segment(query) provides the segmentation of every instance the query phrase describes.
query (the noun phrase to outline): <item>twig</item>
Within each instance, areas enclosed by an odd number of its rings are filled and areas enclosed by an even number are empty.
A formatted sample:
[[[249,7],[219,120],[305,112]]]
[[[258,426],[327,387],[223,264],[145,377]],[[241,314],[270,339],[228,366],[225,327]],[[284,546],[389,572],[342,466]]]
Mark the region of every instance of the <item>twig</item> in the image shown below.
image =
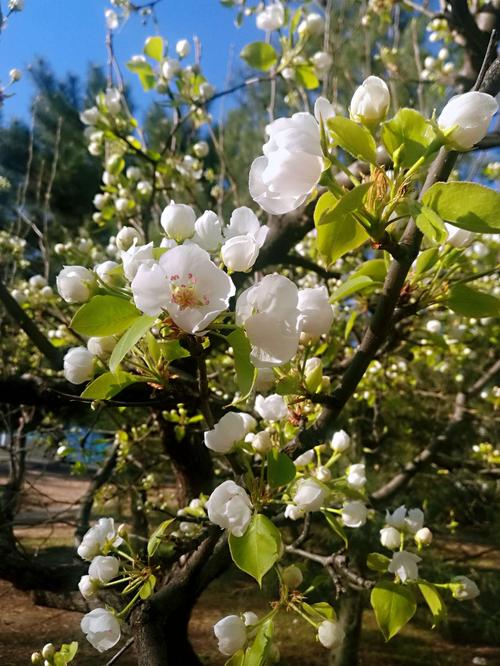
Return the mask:
[[[122,647],[111,659],[106,662],[105,666],[111,666],[116,663],[121,656],[131,647],[134,642],[134,637],[130,637]]]

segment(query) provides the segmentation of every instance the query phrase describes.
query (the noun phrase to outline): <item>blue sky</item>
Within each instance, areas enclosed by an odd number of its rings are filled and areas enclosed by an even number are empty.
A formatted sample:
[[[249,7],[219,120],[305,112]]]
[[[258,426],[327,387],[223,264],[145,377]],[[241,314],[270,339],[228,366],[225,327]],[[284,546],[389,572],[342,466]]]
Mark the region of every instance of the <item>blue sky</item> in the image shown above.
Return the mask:
[[[26,69],[37,56],[44,56],[58,75],[63,76],[69,72],[84,76],[89,63],[106,64],[104,10],[112,5],[104,0],[26,0],[24,10],[12,16],[0,39],[0,80],[7,83],[9,69],[16,67],[24,71],[23,79],[9,90],[16,93],[14,97],[9,98],[3,108],[3,117],[5,121],[17,116],[25,119],[29,118],[29,106],[33,91]],[[240,62],[238,55],[245,43],[263,38],[263,33],[256,29],[254,19],[250,17],[239,30],[234,25],[234,10],[225,8],[216,0],[163,0],[157,7],[160,31],[173,49],[178,38],[187,38],[192,42],[193,35],[197,35],[202,41],[202,68],[208,79],[219,89],[225,88],[229,56],[233,52],[233,79],[238,77]],[[122,66],[134,53],[142,53],[145,37],[157,33],[151,21],[145,28],[135,15],[119,32],[115,40],[117,57]],[[125,78],[132,85],[133,99],[140,106],[149,101],[151,93],[145,96],[135,76],[124,69]]]

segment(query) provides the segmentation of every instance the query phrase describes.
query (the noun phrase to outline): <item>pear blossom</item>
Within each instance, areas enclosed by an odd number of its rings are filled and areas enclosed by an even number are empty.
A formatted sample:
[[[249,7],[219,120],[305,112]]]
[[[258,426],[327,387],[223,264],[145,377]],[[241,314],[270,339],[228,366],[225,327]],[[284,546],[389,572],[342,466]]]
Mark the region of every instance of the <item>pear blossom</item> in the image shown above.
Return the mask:
[[[318,640],[325,648],[331,649],[339,646],[343,642],[345,634],[339,623],[329,620],[325,620],[318,626]]]
[[[84,110],[80,114],[80,119],[82,123],[86,125],[95,126],[98,122],[100,118],[100,113],[98,108],[95,106]]]
[[[293,499],[298,508],[305,512],[317,511],[324,505],[327,494],[327,489],[313,478],[299,480]]]
[[[313,36],[318,36],[322,34],[324,30],[325,24],[324,18],[319,14],[315,12],[311,12],[301,21],[298,27],[298,31],[300,35],[307,34]]]
[[[236,272],[246,272],[251,269],[258,257],[260,248],[253,237],[245,235],[235,236],[225,242],[221,249],[221,257],[224,264],[229,270]]]
[[[338,453],[342,453],[350,447],[351,441],[350,437],[343,429],[334,433],[331,442],[331,447],[334,451]]]
[[[430,333],[434,334],[438,334],[441,332],[442,326],[441,322],[438,320],[429,320],[426,324],[425,329]]]
[[[191,242],[195,243],[207,251],[210,252],[216,251],[222,243],[222,225],[217,215],[211,211],[205,211],[195,222],[195,232],[191,239]]]
[[[79,590],[82,595],[84,599],[88,599],[92,597],[96,592],[99,588],[99,584],[88,575],[83,575],[78,584]]]
[[[387,85],[381,78],[374,76],[369,76],[355,92],[351,100],[350,109],[351,117],[357,122],[368,124],[376,124],[382,121],[385,117],[389,108],[390,102],[390,93]]]
[[[209,146],[207,142],[205,141],[197,141],[193,146],[193,151],[196,157],[201,158],[203,158],[207,156],[209,152]]]
[[[237,300],[236,307],[236,323],[245,327],[252,348],[250,357],[253,364],[258,368],[278,366],[290,360],[295,354],[299,345],[298,292],[296,285],[287,278],[277,274],[271,274],[264,277],[261,281],[244,291]]]
[[[415,542],[420,546],[426,546],[430,545],[433,539],[433,535],[430,529],[426,527],[422,527],[415,533],[414,538]]]
[[[424,518],[424,514],[419,508],[409,509],[406,519],[405,517],[405,524],[408,530],[414,534],[420,530],[423,526]]]
[[[306,451],[298,456],[294,461],[295,467],[304,467],[308,465],[313,462],[315,456],[314,449],[309,449],[311,450]]]
[[[176,49],[176,52],[180,58],[184,58],[188,56],[190,52],[191,48],[188,40],[186,39],[182,39],[178,41],[177,41],[175,49]]]
[[[330,68],[333,62],[333,58],[329,53],[322,51],[317,51],[312,57],[312,62],[316,72],[320,78],[325,76],[327,72]]]
[[[95,275],[89,270],[82,266],[64,266],[56,278],[56,283],[59,294],[67,303],[83,303],[89,299],[95,284]]]
[[[401,544],[401,534],[396,528],[391,526],[387,526],[380,530],[380,541],[383,546],[389,549],[394,550],[398,549]]]
[[[409,580],[416,580],[418,577],[418,564],[421,560],[421,558],[415,554],[403,550],[394,553],[388,567],[388,571],[398,576],[398,577],[403,583]]]
[[[65,354],[63,362],[63,373],[66,380],[77,385],[85,382],[93,378],[94,372],[94,355],[86,348],[81,346],[70,348]]]
[[[263,10],[257,13],[256,18],[256,25],[258,29],[270,32],[278,29],[282,27],[284,23],[285,14],[284,13],[284,8],[281,2],[276,1],[271,4],[267,5]]]
[[[244,622],[245,626],[249,627],[257,624],[259,620],[257,614],[251,611],[247,611],[242,614],[242,618]]]
[[[398,508],[391,514],[387,509],[386,514],[385,520],[386,524],[400,530],[404,529],[406,526],[405,518],[406,520],[406,507],[403,505]]]
[[[163,77],[168,81],[172,79],[179,71],[181,68],[180,64],[177,60],[170,58],[166,58],[163,62],[161,66],[161,72]]]
[[[470,244],[473,240],[476,234],[474,232],[456,227],[450,224],[445,222],[446,232],[447,230],[448,236],[446,242],[454,247],[459,248],[464,247]]]
[[[285,401],[283,397],[277,394],[272,394],[266,397],[259,394],[256,396],[255,403],[255,411],[264,419],[271,421],[278,421],[286,417],[288,413],[288,409]]]
[[[267,431],[261,431],[254,436],[251,443],[253,450],[261,455],[265,455],[269,451],[272,449],[272,441],[270,435]]]
[[[218,486],[212,493],[206,503],[206,510],[210,521],[224,529],[230,531],[234,536],[241,537],[245,532],[250,522],[252,514],[252,504],[245,490],[231,480],[227,480]]]
[[[176,242],[181,243],[182,241],[192,237],[195,231],[195,226],[196,216],[194,211],[190,206],[183,204],[177,204],[172,200],[169,205],[163,210],[161,217],[161,225],[169,238],[173,238]]]
[[[115,556],[103,556],[99,555],[94,557],[89,568],[89,575],[92,580],[97,581],[103,584],[107,583],[117,576],[120,566],[120,562]]]
[[[363,502],[356,500],[344,503],[341,516],[344,526],[352,528],[357,528],[362,526],[366,523],[367,515],[367,509]]]
[[[158,263],[140,266],[131,286],[135,304],[143,312],[155,316],[165,309],[177,326],[188,333],[199,334],[222,312],[227,309],[231,297],[235,292],[235,287],[230,277],[213,263],[206,251],[194,244],[175,247],[161,256]]]
[[[475,91],[453,96],[445,106],[437,120],[440,129],[447,132],[447,141],[455,150],[469,150],[487,134],[490,123],[498,109],[498,105],[494,97],[486,93]]]
[[[100,337],[91,337],[87,342],[87,348],[90,353],[94,356],[96,356],[101,359],[105,359],[110,356],[113,350],[117,343],[117,339],[113,336],[104,336]]]
[[[116,261],[108,260],[96,265],[94,269],[98,277],[105,285],[112,286],[120,280],[119,276],[117,274],[119,267],[119,265]]]
[[[274,384],[275,380],[275,376],[272,368],[259,368],[257,371],[257,375],[255,381],[254,387],[256,391],[266,391],[272,388]]]
[[[105,93],[104,98],[105,104],[110,114],[116,115],[121,112],[122,106],[122,98],[121,94],[119,90],[115,88],[108,88]]]
[[[286,506],[284,514],[286,518],[293,520],[298,520],[305,516],[305,511],[301,508],[292,504]]]
[[[234,446],[237,442],[243,440],[247,431],[245,420],[241,414],[236,412],[229,411],[215,424],[214,428],[204,433],[204,438],[205,446],[210,449],[218,453],[228,453]]]
[[[83,537],[77,551],[79,555],[82,559],[90,561],[102,552],[104,548],[114,547],[118,547],[123,541],[116,530],[113,518],[101,518],[94,526],[89,529]]]
[[[332,307],[330,303],[327,289],[324,285],[319,287],[309,288],[299,290],[298,295],[299,323],[301,333],[311,339],[316,339],[325,334],[329,331],[333,321],[334,315]]]
[[[312,394],[318,389],[322,382],[322,372],[323,368],[321,359],[318,357],[310,357],[306,362],[304,368],[304,378],[306,387]]]
[[[360,489],[366,484],[365,465],[363,464],[354,464],[349,467],[347,477],[347,481],[348,485],[356,489]]]
[[[111,9],[106,9],[104,13],[106,25],[109,30],[116,30],[119,25],[119,21],[116,12]]]
[[[231,656],[239,650],[243,648],[247,640],[247,632],[245,623],[238,615],[229,615],[218,621],[213,627],[214,633],[218,641],[218,648],[220,652],[226,656]]]
[[[103,652],[112,648],[120,640],[121,634],[120,623],[114,614],[103,608],[96,608],[85,615],[82,619],[80,624],[82,632],[86,634],[87,639],[96,650]]]
[[[154,263],[153,254],[153,244],[152,242],[146,245],[140,245],[135,243],[125,251],[121,253],[121,257],[125,276],[130,281],[134,280],[140,266],[145,265],[150,266]]]
[[[266,132],[269,138],[263,147],[263,156],[256,158],[251,166],[249,177],[249,188],[252,198],[269,214],[283,214],[294,210],[303,204],[318,182],[323,170],[323,157],[320,142],[319,124],[310,113],[295,113],[291,118],[280,118],[266,126]]]
[[[455,576],[452,580],[452,596],[460,601],[471,600],[479,596],[480,592],[475,582],[466,576]]]
[[[249,236],[254,239],[259,248],[263,246],[270,228],[266,225],[261,225],[258,218],[252,210],[245,206],[234,209],[231,215],[229,224],[224,230],[224,237],[227,239],[240,236]]]
[[[333,105],[324,97],[321,96],[316,99],[314,107],[314,116],[319,124],[322,120],[325,124],[329,118],[333,118],[335,115],[335,111]]]
[[[315,477],[320,481],[324,483],[326,483],[330,481],[332,476],[331,472],[329,468],[324,466],[319,466],[315,471]]]

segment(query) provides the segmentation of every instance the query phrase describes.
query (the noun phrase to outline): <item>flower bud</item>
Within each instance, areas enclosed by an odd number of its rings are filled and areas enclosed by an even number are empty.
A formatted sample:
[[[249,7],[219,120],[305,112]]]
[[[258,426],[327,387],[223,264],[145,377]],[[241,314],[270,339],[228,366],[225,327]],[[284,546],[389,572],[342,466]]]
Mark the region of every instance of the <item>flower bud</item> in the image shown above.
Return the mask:
[[[437,121],[441,130],[446,133],[446,141],[453,149],[461,151],[470,149],[486,135],[491,121],[498,109],[498,105],[495,99],[489,94],[475,91],[471,91],[451,98],[442,111]]]
[[[272,441],[270,435],[267,431],[261,431],[254,436],[252,442],[252,447],[254,451],[258,453],[262,456],[272,449]]]
[[[98,582],[94,580],[88,575],[83,575],[78,583],[78,587],[84,599],[88,599],[92,597],[99,588]]]
[[[354,121],[368,125],[375,125],[381,122],[385,117],[389,108],[390,100],[390,92],[385,82],[377,76],[369,76],[355,92],[352,98],[350,106],[350,114]]]
[[[340,645],[344,638],[344,632],[341,626],[336,622],[325,620],[318,626],[318,640],[325,648],[331,649]]]
[[[441,322],[438,320],[429,320],[426,324],[425,329],[430,333],[434,334],[438,334],[441,332],[442,326]]]
[[[101,359],[105,359],[110,356],[117,343],[116,337],[111,336],[105,336],[101,337],[91,337],[87,342],[87,348],[92,355],[97,357]]]
[[[153,190],[153,188],[152,184],[148,181],[139,181],[137,185],[137,191],[141,196],[146,197],[151,195]]]
[[[324,505],[327,494],[327,490],[314,479],[309,478],[299,480],[293,499],[297,507],[306,512],[317,511]]]
[[[248,611],[243,613],[243,618],[245,626],[250,627],[248,626],[253,626],[257,624],[259,620],[257,614],[251,611]]]
[[[117,233],[116,238],[116,245],[121,251],[126,251],[132,247],[136,243],[140,242],[140,235],[138,231],[133,227],[125,226]]]
[[[290,565],[282,571],[282,578],[285,585],[290,589],[295,590],[300,586],[303,581],[303,576],[302,572],[298,566],[294,565]]]
[[[42,654],[43,658],[48,659],[49,659],[54,656],[55,652],[56,652],[55,647],[52,643],[49,643],[44,646],[42,650]]]
[[[389,549],[394,550],[398,549],[401,544],[401,535],[399,531],[395,528],[391,526],[381,528],[380,533],[380,541],[383,546]]]
[[[57,288],[60,295],[67,303],[82,303],[88,300],[95,285],[95,275],[89,270],[82,266],[65,266],[58,275],[56,279]]]
[[[31,656],[31,660],[32,664],[38,665],[36,664],[41,664],[43,659],[42,655],[38,652],[34,652]]]
[[[466,576],[457,576],[452,579],[452,585],[451,589],[454,598],[460,601],[471,600],[479,596],[480,592],[475,582]]]
[[[349,436],[343,429],[334,433],[331,442],[331,447],[336,453],[341,453],[348,449],[351,443],[351,440]]]
[[[314,54],[311,59],[316,72],[320,77],[324,75],[328,70],[331,66],[333,62],[332,56],[328,53],[323,51],[319,51]]]
[[[430,545],[433,539],[433,535],[430,529],[426,527],[423,527],[416,532],[414,539],[418,546],[426,546]]]
[[[294,461],[295,467],[304,467],[308,465],[313,461],[314,457],[314,450],[311,449],[298,456]]]
[[[161,68],[162,76],[168,81],[172,79],[180,70],[180,65],[178,61],[174,59],[168,58],[162,63]]]
[[[240,235],[228,239],[221,248],[221,254],[222,260],[226,267],[232,271],[239,272],[246,272],[251,269],[259,255],[259,246],[254,237],[247,235]]]
[[[207,142],[203,141],[198,141],[200,142],[195,143],[193,147],[193,151],[196,157],[201,159],[207,156],[209,152],[209,146]]]
[[[182,39],[177,42],[175,47],[176,51],[176,52],[180,58],[184,58],[188,56],[190,52],[191,48],[188,40],[186,39]]]
[[[80,384],[93,378],[94,372],[94,357],[85,347],[81,346],[72,348],[67,352],[64,358],[64,366],[63,370],[65,379],[74,384]]]
[[[307,360],[305,365],[304,374],[305,383],[307,390],[311,393],[315,393],[321,384],[322,380],[322,363],[320,358],[316,357],[312,357]]]
[[[120,640],[121,634],[121,630],[119,621],[113,613],[103,608],[96,608],[83,617],[80,624],[82,631],[92,646],[100,652],[110,649]]]
[[[230,615],[223,618],[216,623],[213,628],[215,636],[218,640],[218,648],[220,652],[226,656],[231,656],[244,647],[247,639],[247,632],[244,621],[238,615]]]
[[[22,77],[22,73],[20,69],[14,68],[9,71],[9,75],[12,82],[16,82],[20,80]]]
[[[117,576],[120,566],[120,561],[115,556],[103,556],[99,555],[94,557],[89,567],[89,575],[92,580],[97,581],[103,584],[107,583]]]
[[[120,281],[120,278],[117,270],[119,267],[118,263],[109,260],[99,264],[95,266],[95,271],[100,280],[105,284],[109,286],[112,286]]]
[[[298,31],[300,35],[307,34],[313,36],[318,36],[322,34],[324,30],[325,23],[324,19],[319,13],[312,12],[306,16],[304,20],[301,21],[298,27]]]
[[[279,0],[270,4],[261,11],[256,14],[256,24],[257,28],[268,32],[276,30],[283,27],[285,15],[283,6]]]
[[[320,481],[324,483],[330,482],[331,478],[331,473],[330,471],[327,467],[321,466],[319,467],[318,467],[315,473],[316,478]]]
[[[172,200],[169,205],[163,210],[161,217],[161,225],[169,238],[173,239],[177,242],[180,243],[187,239],[192,237],[195,231],[195,226],[196,216],[194,211],[190,206],[183,204],[177,204]]]

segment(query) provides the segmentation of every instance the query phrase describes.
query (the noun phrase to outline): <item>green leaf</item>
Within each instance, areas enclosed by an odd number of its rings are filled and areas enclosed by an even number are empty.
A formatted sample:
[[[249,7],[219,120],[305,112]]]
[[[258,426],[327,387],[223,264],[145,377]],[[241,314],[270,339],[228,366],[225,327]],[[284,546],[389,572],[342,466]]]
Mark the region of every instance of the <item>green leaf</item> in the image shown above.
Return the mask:
[[[372,164],[376,164],[376,145],[375,140],[370,132],[366,128],[343,116],[336,116],[327,120],[327,125],[334,138],[343,149],[353,156],[361,160],[366,161]]]
[[[317,230],[317,244],[319,252],[324,255],[328,263],[332,263],[345,254],[363,244],[369,237],[365,230],[353,217],[350,213],[340,216],[333,212],[339,201],[331,192],[326,192],[321,196],[316,205],[314,215],[314,219]]]
[[[492,295],[471,288],[463,284],[456,284],[450,288],[448,299],[446,305],[457,314],[469,317],[477,317],[479,318],[500,316],[500,299]]]
[[[326,209],[318,221],[318,226],[341,220],[351,213],[358,211],[362,209],[366,194],[373,185],[372,181],[358,185],[349,191],[339,199],[336,199],[336,203],[333,207]]]
[[[189,357],[190,353],[187,349],[182,346],[179,340],[169,340],[158,344],[161,350],[161,354],[165,360],[169,363],[179,359]]]
[[[74,641],[69,644],[63,644],[60,649],[60,650],[55,653],[53,658],[54,666],[64,666],[73,660],[77,653],[79,648],[78,642]]]
[[[158,36],[154,36],[146,38],[144,49],[144,54],[155,60],[161,62],[164,56],[164,43],[162,37]]]
[[[295,68],[296,80],[298,84],[308,90],[317,88],[321,84],[315,74],[313,66],[307,65],[300,65]]]
[[[274,630],[273,619],[269,619],[261,625],[251,646],[246,651],[243,666],[267,666],[268,660]]]
[[[425,193],[422,199],[422,203],[430,208],[438,214],[440,218],[459,228],[478,233],[498,233],[500,226],[500,193],[477,183],[467,182],[449,182],[447,183],[436,183]]]
[[[275,387],[275,392],[283,396],[296,394],[300,392],[301,384],[301,379],[299,373],[291,373],[278,381]]]
[[[97,400],[104,400],[112,398],[128,386],[141,380],[134,375],[124,372],[116,371],[115,373],[109,372],[104,373],[92,381],[85,389],[81,395],[82,398]]]
[[[158,549],[162,541],[166,531],[175,519],[176,518],[172,518],[164,521],[157,527],[151,535],[148,541],[147,549],[148,557],[153,557]]]
[[[235,368],[238,387],[241,396],[238,400],[238,402],[245,400],[252,390],[257,374],[257,370],[250,361],[251,345],[247,337],[245,332],[241,327],[228,334],[227,339],[233,350]]]
[[[107,295],[98,295],[93,297],[90,301],[81,306],[74,316],[71,322],[70,327],[80,334],[87,336],[107,336],[121,333],[131,325],[141,314],[133,304],[128,300],[119,297]]]
[[[375,284],[373,280],[366,275],[358,275],[350,278],[333,292],[330,299],[331,303],[345,299],[358,292],[373,286]]]
[[[432,584],[425,581],[419,581],[417,585],[432,614],[434,622],[433,623],[433,628],[442,622],[446,617],[447,613],[447,609],[439,592],[435,585]]]
[[[265,516],[261,514],[255,514],[252,519],[244,535],[240,538],[230,534],[229,539],[229,545],[232,558],[237,567],[254,578],[260,586],[264,575],[270,570],[280,557],[281,551],[281,534],[277,527]]]
[[[144,600],[150,597],[154,590],[156,583],[156,578],[152,573],[146,580],[140,588],[139,593],[140,598]]]
[[[335,621],[336,617],[335,611],[331,605],[327,602],[318,602],[311,605],[303,601],[302,606],[314,621],[318,621],[318,616],[326,620]]]
[[[120,339],[113,351],[110,358],[109,365],[111,372],[115,372],[121,362],[126,355],[139,341],[151,327],[156,319],[155,317],[144,314],[136,319]]]
[[[254,42],[245,46],[240,53],[240,57],[251,67],[262,71],[267,71],[277,62],[278,56],[273,46],[264,42]]]
[[[406,625],[416,612],[417,606],[414,595],[410,587],[398,584],[388,581],[380,581],[373,589],[370,597],[370,601],[376,617],[377,622],[387,642],[394,636]]]
[[[390,558],[382,554],[375,552],[368,554],[367,561],[367,566],[372,570],[377,571],[383,573],[387,571],[390,562]]]
[[[267,471],[268,483],[273,488],[288,484],[290,482],[295,478],[296,473],[296,469],[295,465],[288,455],[275,449],[268,452],[267,459],[268,466]]]
[[[369,277],[373,280],[377,282],[384,282],[387,272],[386,262],[382,259],[372,259],[365,262],[353,273],[351,277],[365,275]]]
[[[439,249],[436,247],[432,247],[420,253],[416,261],[414,273],[414,276],[418,276],[423,274],[432,268],[435,264],[439,256]]]
[[[404,167],[410,167],[425,154],[427,149],[435,138],[435,133],[430,122],[414,109],[404,108],[399,110],[393,118],[382,125],[382,141],[395,162]]]
[[[244,666],[245,654],[241,649],[233,655],[225,662],[225,666]]]
[[[340,521],[331,514],[332,513],[324,512],[323,513],[328,524],[335,534],[337,534],[344,543],[347,548],[348,545],[348,539],[346,534]]]
[[[415,219],[415,223],[420,230],[431,242],[440,244],[444,242],[448,235],[445,225],[437,213],[427,206],[422,205],[416,202],[413,202],[412,209],[416,212]]]
[[[142,85],[145,91],[151,90],[156,84],[156,78],[152,68],[150,64],[146,62],[139,62],[129,61],[126,66],[131,71],[137,74]]]

